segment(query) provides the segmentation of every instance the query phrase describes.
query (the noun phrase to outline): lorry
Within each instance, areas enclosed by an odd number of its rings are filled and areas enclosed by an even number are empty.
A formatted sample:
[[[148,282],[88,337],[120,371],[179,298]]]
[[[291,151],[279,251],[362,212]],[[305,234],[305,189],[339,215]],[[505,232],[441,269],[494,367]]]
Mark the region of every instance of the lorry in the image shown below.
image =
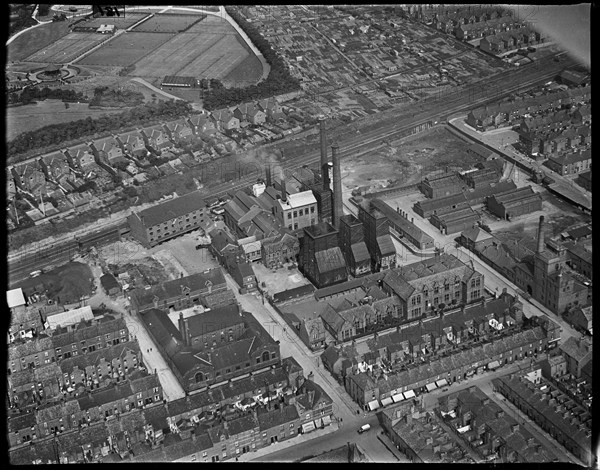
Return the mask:
[[[364,424],[358,429],[358,433],[361,434],[367,431],[369,431],[371,427],[370,424]]]

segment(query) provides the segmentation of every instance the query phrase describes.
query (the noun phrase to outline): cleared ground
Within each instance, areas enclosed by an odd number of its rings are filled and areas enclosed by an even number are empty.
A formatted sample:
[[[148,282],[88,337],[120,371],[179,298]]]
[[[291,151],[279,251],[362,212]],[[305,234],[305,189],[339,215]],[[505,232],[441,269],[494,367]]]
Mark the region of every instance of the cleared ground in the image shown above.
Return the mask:
[[[30,295],[36,292],[41,293],[46,292],[47,297],[63,304],[67,304],[76,302],[80,300],[82,296],[88,296],[92,294],[94,286],[94,276],[89,266],[85,264],[76,262],[71,262],[33,278],[27,279],[15,287],[21,287],[26,295]]]
[[[378,189],[389,186],[402,186],[417,183],[427,176],[431,176],[441,172],[448,168],[449,171],[469,168],[478,160],[465,154],[469,144],[456,136],[443,127],[437,127],[403,140],[390,142],[385,146],[368,153],[355,157],[347,157],[341,160],[341,166],[343,177],[343,185],[350,190],[360,186],[371,185],[374,189]]]
[[[259,284],[265,282],[266,286],[265,288],[270,295],[280,292],[299,287],[311,283],[296,269],[298,268],[288,269],[289,263],[282,268],[274,270],[269,269],[260,263],[255,263],[252,265]]]

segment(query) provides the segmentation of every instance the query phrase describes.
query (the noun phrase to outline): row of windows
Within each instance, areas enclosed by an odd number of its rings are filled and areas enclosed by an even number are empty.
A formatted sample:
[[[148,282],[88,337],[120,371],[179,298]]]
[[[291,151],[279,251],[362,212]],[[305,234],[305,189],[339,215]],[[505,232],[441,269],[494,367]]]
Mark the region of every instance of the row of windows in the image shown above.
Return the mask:
[[[305,208],[307,209],[300,209],[296,211],[293,211],[293,217],[295,218],[300,216],[307,215],[309,214],[309,208]],[[311,205],[310,210],[310,214],[315,214],[315,207]],[[287,213],[287,218],[290,219],[292,218],[292,213],[291,211]]]

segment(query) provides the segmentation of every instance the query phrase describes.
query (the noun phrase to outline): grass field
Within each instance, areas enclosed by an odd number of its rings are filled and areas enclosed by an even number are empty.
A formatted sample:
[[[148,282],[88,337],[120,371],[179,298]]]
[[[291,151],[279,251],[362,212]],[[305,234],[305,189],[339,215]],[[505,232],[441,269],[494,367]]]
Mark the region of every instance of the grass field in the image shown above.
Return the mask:
[[[156,82],[167,75],[174,75],[215,78],[219,79],[225,77],[243,62],[250,54],[242,44],[240,39],[234,29],[225,21],[219,18],[208,17],[202,21],[194,25],[184,33],[178,34],[136,63],[135,70],[130,74],[143,77]]]
[[[7,48],[7,63],[23,60],[37,51],[42,49],[52,44],[69,33],[69,27],[67,22],[54,22],[33,29],[16,38]]]
[[[151,53],[156,49],[173,38],[173,34],[161,33],[128,32],[115,38],[77,62],[77,64],[84,65],[128,66],[137,62],[147,55]],[[135,71],[134,75],[139,75]]]
[[[63,64],[71,61],[77,58],[83,53],[101,42],[107,39],[106,36],[95,33],[70,33],[62,37],[52,44],[34,53],[24,60],[30,62],[54,63]]]
[[[259,59],[252,53],[236,65],[237,66],[221,79],[222,83],[227,87],[243,87],[257,83],[262,74],[262,65]]]
[[[204,17],[203,15],[195,15],[163,14],[158,13],[138,26],[132,31],[140,32],[176,33],[182,31],[195,23],[202,21]]]
[[[125,17],[101,17],[89,19],[85,21],[80,22],[75,26],[82,27],[90,27],[97,28],[104,24],[109,25],[114,24],[117,29],[126,29],[139,21],[148,15],[144,13],[131,13],[127,12]]]
[[[95,119],[101,116],[123,111],[122,109],[108,110],[100,110],[90,109],[87,103],[69,103],[69,108],[65,109],[65,105],[62,101],[56,100],[45,100],[37,103],[16,107],[7,108],[5,116],[6,128],[6,132],[5,137],[8,142],[21,133],[35,130],[48,125],[74,121],[88,117]]]
[[[35,292],[42,293],[47,290],[47,297],[63,304],[73,303],[80,300],[81,296],[91,295],[93,284],[93,274],[89,266],[81,263],[72,262],[33,278],[27,279],[17,286],[22,288],[26,295],[30,295]]]

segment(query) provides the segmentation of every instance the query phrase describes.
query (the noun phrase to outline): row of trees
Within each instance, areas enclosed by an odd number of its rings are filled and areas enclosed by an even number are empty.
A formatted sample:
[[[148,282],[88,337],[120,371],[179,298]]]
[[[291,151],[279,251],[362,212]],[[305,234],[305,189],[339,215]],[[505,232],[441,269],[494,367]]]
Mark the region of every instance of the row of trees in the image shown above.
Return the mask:
[[[206,109],[211,110],[237,105],[243,102],[257,100],[280,94],[289,93],[300,89],[300,82],[290,74],[289,70],[282,59],[271,47],[268,41],[263,38],[255,27],[251,24],[234,8],[227,6],[226,10],[229,14],[245,32],[253,43],[265,58],[271,69],[268,78],[256,85],[252,85],[244,88],[229,88],[223,87],[213,88],[205,94],[203,104]]]
[[[58,99],[67,102],[87,102],[88,100],[86,96],[81,92],[77,92],[73,90],[56,88],[52,89],[48,87],[40,88],[33,86],[28,86],[22,90],[22,92],[9,93],[7,97],[7,104],[28,104],[33,103],[39,100],[52,99]]]
[[[137,106],[143,103],[144,97],[143,93],[130,90],[113,90],[105,86],[103,87],[97,87],[94,91],[94,95],[89,104],[91,106],[123,107]]]
[[[27,158],[24,153],[34,149],[43,148],[47,151],[51,151],[51,147],[65,146],[69,141],[79,139],[96,134],[106,134],[114,132],[120,132],[125,128],[148,125],[157,121],[176,119],[189,114],[193,111],[189,103],[182,101],[169,100],[150,103],[135,107],[117,114],[113,114],[109,116],[102,116],[96,119],[89,117],[75,121],[46,126],[36,130],[20,134],[7,144],[8,163],[13,164]]]

